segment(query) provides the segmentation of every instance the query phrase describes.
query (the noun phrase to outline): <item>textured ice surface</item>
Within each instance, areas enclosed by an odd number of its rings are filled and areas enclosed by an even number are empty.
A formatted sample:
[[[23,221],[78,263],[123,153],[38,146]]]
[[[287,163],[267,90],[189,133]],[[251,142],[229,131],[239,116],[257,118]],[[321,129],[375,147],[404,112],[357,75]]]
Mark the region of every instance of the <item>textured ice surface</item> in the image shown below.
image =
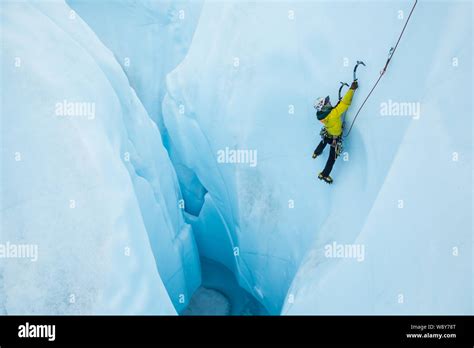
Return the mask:
[[[162,125],[161,106],[164,92],[165,77],[184,57],[190,44],[201,6],[201,1],[157,1],[153,0],[100,2],[91,0],[68,0],[68,4],[91,28],[102,42],[110,49],[125,73],[131,86],[147,110],[149,115],[162,131],[163,137],[154,135],[140,139],[143,135],[138,131],[133,135],[135,140],[142,142],[142,150],[148,154],[140,162],[141,166],[148,165],[147,161],[156,162],[156,167],[137,171],[138,175],[156,183],[156,191],[160,193],[157,198],[147,193],[145,181],[144,195],[137,198],[143,207],[145,220],[151,239],[151,243],[162,277],[176,307],[180,311],[185,307],[199,281],[199,263],[191,229],[183,223],[182,215],[178,208],[179,192],[176,188],[176,176],[162,145],[166,140],[167,134]],[[163,214],[162,210],[168,210],[168,214]],[[145,124],[141,129],[147,132]],[[143,186],[142,180],[136,184]],[[156,207],[155,199],[160,207]],[[157,131],[153,125],[153,132]]]
[[[334,103],[339,81],[351,82],[354,62],[362,58],[368,66],[359,68],[359,87],[347,116],[349,121],[374,83],[406,19],[411,2],[229,1],[104,1],[72,0],[64,2],[2,2],[2,80],[1,242],[36,243],[39,247],[39,260],[2,259],[0,265],[0,312],[5,313],[167,313],[183,312],[195,290],[202,286],[188,312],[194,309],[249,314],[447,314],[472,313],[472,44],[472,2],[420,1],[387,72],[361,114],[331,175],[336,181],[331,187],[317,180],[329,150],[316,160],[310,159],[321,129],[312,106],[315,97],[330,94]],[[94,103],[94,117],[57,114],[55,105],[64,101]],[[327,253],[336,246],[347,247],[343,258]],[[222,305],[215,308],[201,307],[214,301]],[[226,302],[213,291],[221,292],[229,302],[229,311]],[[184,219],[179,200],[184,198]],[[349,250],[361,252],[350,257]]]
[[[472,47],[465,42],[472,42],[472,3],[428,3],[420,2],[406,35],[381,86],[356,125],[358,131],[349,138],[349,150],[353,155],[350,161],[342,165],[344,177],[353,176],[336,189],[343,197],[329,201],[333,210],[319,230],[309,254],[303,263],[289,292],[293,303],[287,302],[282,313],[293,314],[317,313],[360,314],[469,314],[472,310]],[[325,247],[329,241],[349,242],[365,245],[365,258],[361,263],[352,258],[338,259],[325,258]],[[418,101],[421,105],[420,119],[397,116],[379,116],[377,107],[388,100],[409,102]],[[379,181],[380,186],[374,197],[370,196],[368,189]],[[355,211],[363,218],[360,224],[353,225]],[[360,211],[360,205],[370,204],[364,215]],[[365,151],[357,145],[360,140],[365,143]],[[380,165],[390,160],[386,169]],[[365,160],[357,154],[364,151]]]
[[[169,149],[182,187],[206,192],[199,216],[189,216],[201,253],[224,264],[236,273],[241,284],[265,305],[271,313],[279,313],[286,297],[283,314],[331,313],[463,313],[471,311],[471,281],[465,274],[472,274],[470,258],[472,197],[471,167],[472,93],[472,51],[471,8],[470,3],[420,2],[411,22],[386,75],[364,109],[345,144],[346,154],[338,160],[332,174],[336,184],[328,186],[316,180],[317,173],[323,168],[328,151],[314,162],[310,156],[319,139],[319,127],[311,103],[317,96],[329,94],[335,100],[339,81],[351,82],[354,60],[363,59],[368,66],[359,70],[360,85],[348,114],[350,120],[383,67],[390,45],[394,44],[410,8],[410,2],[270,2],[254,3],[205,2],[188,56],[168,77],[167,92],[163,105],[165,124],[170,136]],[[324,246],[334,242],[341,244],[365,243],[366,258],[363,262],[324,257]],[[219,163],[219,152],[227,150],[256,150],[258,163]],[[382,105],[414,102],[415,106],[407,116],[382,115]],[[299,268],[298,275],[287,295],[287,290]],[[453,162],[454,152],[459,153],[459,161]],[[452,255],[454,247],[459,248],[459,256]],[[400,293],[405,296],[403,304],[399,304]],[[460,64],[453,64],[455,56]]]
[[[2,230],[0,242],[38,244],[38,262],[19,259],[2,259],[1,305],[7,313],[144,313],[167,314],[175,313],[172,302],[179,308],[184,306],[200,282],[200,269],[191,229],[184,221],[178,205],[180,194],[175,174],[157,128],[140,102],[115,58],[83,21],[62,2],[5,3],[1,7],[2,31],[2,201]],[[162,283],[168,287],[169,297]]]
[[[132,86],[153,120],[162,128],[161,104],[165,91],[165,79],[167,74],[179,64],[186,54],[191,42],[198,19],[202,1],[150,0],[133,1],[127,0],[102,1],[90,0],[66,0],[73,10],[86,22],[107,47],[111,50],[126,74]]]

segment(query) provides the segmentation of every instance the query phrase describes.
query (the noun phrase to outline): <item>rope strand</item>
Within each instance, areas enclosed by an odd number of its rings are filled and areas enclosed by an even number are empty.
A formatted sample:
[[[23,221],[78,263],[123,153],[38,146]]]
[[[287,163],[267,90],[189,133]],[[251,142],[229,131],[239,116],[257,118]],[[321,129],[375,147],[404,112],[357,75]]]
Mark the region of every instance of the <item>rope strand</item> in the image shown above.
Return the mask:
[[[417,4],[417,0],[415,2],[411,10],[402,30],[399,36],[395,46],[390,50],[389,56],[383,69],[374,85],[366,97],[356,113],[348,131],[345,135],[343,135],[344,138],[348,137],[360,112],[367,101],[377,86],[385,72],[398,46],[404,33],[408,23]]]

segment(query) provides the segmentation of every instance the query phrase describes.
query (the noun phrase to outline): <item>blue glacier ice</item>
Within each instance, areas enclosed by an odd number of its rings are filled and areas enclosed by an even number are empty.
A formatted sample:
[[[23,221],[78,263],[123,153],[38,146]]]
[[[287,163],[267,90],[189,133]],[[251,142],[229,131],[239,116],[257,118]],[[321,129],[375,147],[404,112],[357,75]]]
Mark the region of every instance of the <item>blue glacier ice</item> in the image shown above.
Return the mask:
[[[67,0],[67,4],[88,24],[102,42],[111,50],[126,74],[130,83],[151,117],[163,131],[161,112],[161,102],[165,93],[165,76],[178,65],[185,56],[190,45],[196,25],[199,19],[199,14],[203,1],[149,0],[136,1],[122,0],[118,1],[74,0]]]
[[[394,45],[410,9],[411,2],[275,2],[249,3],[205,2],[189,52],[183,61],[167,78],[167,93],[163,106],[165,124],[170,138],[170,153],[182,186],[193,192],[205,192],[199,216],[188,216],[202,254],[226,265],[235,272],[241,285],[263,303],[270,313],[298,314],[339,313],[471,313],[471,275],[472,149],[472,47],[465,42],[472,42],[472,4],[421,2],[385,76],[363,111],[345,144],[346,153],[337,162],[333,173],[336,183],[331,187],[315,180],[327,157],[313,161],[311,154],[318,141],[319,128],[311,102],[318,96],[329,92],[335,100],[339,80],[351,82],[354,60],[363,59],[368,67],[359,69],[360,85],[347,116],[349,121],[375,81],[385,62],[390,45]],[[336,242],[344,245],[362,241],[366,244],[365,262],[324,258],[324,246]],[[218,152],[228,148],[238,150],[253,149],[257,151],[258,165],[218,163]],[[411,117],[381,116],[381,104],[419,102],[420,112]],[[453,153],[459,154],[459,161],[453,162]],[[453,256],[453,248],[459,249],[459,256]],[[399,294],[406,300],[399,305]],[[406,205],[398,209],[399,199]],[[231,253],[237,247],[238,257]]]
[[[0,259],[0,313],[269,314],[472,314],[473,290],[472,267],[472,30],[473,3],[461,1],[420,1],[384,77],[358,117],[331,175],[336,183],[327,185],[316,178],[326,162],[328,150],[314,161],[310,156],[320,139],[313,103],[316,97],[328,95],[336,102],[339,81],[351,82],[353,65],[360,58],[368,65],[358,69],[359,86],[345,119],[349,124],[385,65],[389,48],[394,45],[411,9],[412,1],[363,2],[349,1],[112,1],[71,0],[65,1],[2,2],[0,9],[2,35],[1,182],[1,243],[37,243],[39,260]],[[85,104],[94,107],[94,116],[86,114],[58,115],[58,109]]]
[[[7,2],[2,5],[2,232],[0,241],[20,244],[28,242],[38,244],[39,255],[37,263],[22,262],[12,259],[2,263],[2,308],[8,313],[123,313],[172,314],[184,307],[200,283],[200,271],[197,251],[190,226],[184,221],[179,202],[181,198],[178,182],[157,126],[151,119],[114,56],[87,25],[64,2],[39,2],[23,3]],[[88,113],[74,112],[76,103],[88,103]],[[63,113],[58,106],[65,105]],[[73,112],[67,113],[70,104]]]

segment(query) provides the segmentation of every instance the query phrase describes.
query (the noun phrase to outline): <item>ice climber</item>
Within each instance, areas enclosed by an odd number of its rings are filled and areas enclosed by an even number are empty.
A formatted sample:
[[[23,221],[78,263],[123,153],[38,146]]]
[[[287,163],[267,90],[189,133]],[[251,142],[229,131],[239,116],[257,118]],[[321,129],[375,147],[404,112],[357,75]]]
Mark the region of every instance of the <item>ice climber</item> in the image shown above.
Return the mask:
[[[330,152],[325,167],[322,172],[319,173],[318,178],[330,184],[334,181],[330,176],[331,171],[337,157],[340,153],[342,149],[343,115],[351,104],[352,99],[355,91],[358,87],[357,81],[354,81],[342,99],[341,99],[334,108],[330,102],[329,96],[318,98],[313,105],[317,112],[316,117],[324,124],[321,134],[322,139],[312,155],[313,159],[321,155],[327,144],[330,144]]]

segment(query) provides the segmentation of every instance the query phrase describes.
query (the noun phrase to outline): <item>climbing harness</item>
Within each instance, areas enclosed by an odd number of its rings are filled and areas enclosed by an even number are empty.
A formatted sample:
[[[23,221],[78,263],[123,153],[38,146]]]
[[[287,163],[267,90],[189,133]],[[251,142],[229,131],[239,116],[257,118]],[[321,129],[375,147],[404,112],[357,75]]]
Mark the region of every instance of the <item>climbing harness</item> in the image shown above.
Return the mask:
[[[320,133],[321,138],[324,140],[327,135],[328,137],[328,135],[327,131],[325,127],[322,127]]]
[[[330,146],[335,148],[336,154],[336,159],[343,151],[343,145],[342,140],[343,142],[342,136],[335,137],[329,134],[326,129],[325,127],[322,127],[320,134],[322,141],[324,141],[327,139],[332,139]]]
[[[369,93],[357,111],[352,121],[348,131],[345,135],[343,135],[344,138],[348,137],[359,114],[362,109],[381,79],[385,72],[402,38],[408,23],[412,15],[417,4],[417,0],[415,0],[415,3],[414,3],[406,21],[402,30],[394,47],[391,47],[385,65],[381,71],[379,76]],[[356,70],[359,64],[359,60],[354,69],[354,80],[356,80],[356,75],[355,77]]]

